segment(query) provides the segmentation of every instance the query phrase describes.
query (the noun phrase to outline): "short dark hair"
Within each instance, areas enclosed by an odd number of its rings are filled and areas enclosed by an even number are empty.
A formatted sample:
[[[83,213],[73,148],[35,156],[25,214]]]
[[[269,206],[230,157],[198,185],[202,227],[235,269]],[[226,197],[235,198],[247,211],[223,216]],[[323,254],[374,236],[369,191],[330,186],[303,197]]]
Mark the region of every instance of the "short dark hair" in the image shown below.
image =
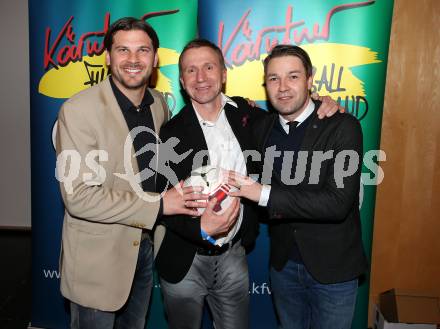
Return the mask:
[[[224,57],[221,49],[216,45],[210,41],[205,39],[203,39],[197,38],[199,39],[194,39],[187,44],[183,49],[179,57],[179,63],[178,61],[179,71],[181,75],[182,73],[182,59],[185,52],[191,49],[205,47],[211,48],[217,54],[220,64],[221,68],[226,68],[225,63]]]
[[[298,57],[302,62],[305,69],[307,78],[313,75],[313,69],[312,64],[309,56],[305,50],[300,47],[293,45],[276,45],[264,60],[263,65],[264,63],[264,74],[266,77],[267,71],[267,67],[270,61],[275,58],[279,57],[290,56]]]
[[[154,52],[156,52],[159,47],[159,40],[156,31],[148,23],[143,20],[132,17],[123,17],[112,23],[107,32],[104,38],[104,45],[106,50],[110,52],[113,42],[113,37],[117,31],[121,31],[142,30],[148,35],[152,42]]]

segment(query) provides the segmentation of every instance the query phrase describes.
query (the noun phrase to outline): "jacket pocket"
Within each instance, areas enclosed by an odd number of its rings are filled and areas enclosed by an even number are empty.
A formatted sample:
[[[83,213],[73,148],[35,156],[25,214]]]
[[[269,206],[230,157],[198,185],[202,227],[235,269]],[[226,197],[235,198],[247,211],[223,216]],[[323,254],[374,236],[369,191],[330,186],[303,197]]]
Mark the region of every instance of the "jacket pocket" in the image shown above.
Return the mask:
[[[114,225],[110,224],[105,224],[90,222],[83,220],[72,220],[68,222],[69,229],[70,228],[76,230],[80,232],[92,235],[100,235],[109,234],[112,230]]]

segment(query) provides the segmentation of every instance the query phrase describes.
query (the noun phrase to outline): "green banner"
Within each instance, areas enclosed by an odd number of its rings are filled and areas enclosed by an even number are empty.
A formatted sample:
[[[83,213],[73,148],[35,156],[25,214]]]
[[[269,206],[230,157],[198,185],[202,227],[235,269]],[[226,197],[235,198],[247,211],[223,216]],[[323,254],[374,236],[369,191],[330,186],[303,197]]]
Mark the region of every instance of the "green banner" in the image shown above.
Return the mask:
[[[263,69],[262,60],[275,44],[294,44],[303,47],[310,55],[314,68],[313,91],[317,91],[321,95],[329,95],[340,103],[346,110],[360,121],[363,130],[364,142],[364,160],[360,198],[363,241],[368,258],[371,259],[371,248],[376,186],[381,181],[383,174],[377,163],[381,154],[378,150],[379,146],[388,51],[393,5],[393,0],[374,1],[332,0],[289,0],[267,1],[263,0],[221,1],[199,0],[199,31],[200,35],[214,42],[222,49],[228,68],[226,94],[243,96],[258,101],[259,106],[266,107],[266,95],[263,85]],[[267,287],[268,238],[263,225],[255,250],[249,257],[251,285],[251,328],[276,328],[274,318],[267,306],[270,302],[270,296],[261,287]],[[367,326],[370,272],[361,278],[353,328],[365,329]]]
[[[159,36],[160,41],[159,60],[160,71],[159,76],[155,85],[157,90],[163,92],[171,111],[175,114],[184,106],[184,102],[181,91],[179,79],[178,64],[178,59],[181,51],[185,44],[197,36],[197,0],[169,0],[165,1],[146,1],[145,5],[151,13],[157,13],[152,17],[147,20],[155,29]]]

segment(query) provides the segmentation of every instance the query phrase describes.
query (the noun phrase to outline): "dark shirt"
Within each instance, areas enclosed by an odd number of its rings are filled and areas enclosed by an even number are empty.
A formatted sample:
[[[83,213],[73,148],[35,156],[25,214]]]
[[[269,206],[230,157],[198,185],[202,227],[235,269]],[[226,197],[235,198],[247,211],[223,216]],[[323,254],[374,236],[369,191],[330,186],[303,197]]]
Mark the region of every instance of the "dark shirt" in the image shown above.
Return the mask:
[[[150,144],[152,149],[137,155],[136,158],[138,164],[139,172],[142,178],[141,184],[143,191],[152,192],[156,192],[156,178],[157,172],[156,170],[152,171],[150,164],[156,151],[157,139],[157,135],[145,130],[144,128],[139,132],[133,132],[132,130],[139,127],[145,127],[155,132],[154,123],[150,107],[150,105],[154,103],[154,98],[146,87],[143,98],[139,106],[135,106],[119,89],[114,82],[112,77],[110,77],[110,82],[113,92],[125,119],[133,141],[133,146],[136,153],[143,147]],[[162,200],[161,198],[158,217],[163,213],[163,207]]]

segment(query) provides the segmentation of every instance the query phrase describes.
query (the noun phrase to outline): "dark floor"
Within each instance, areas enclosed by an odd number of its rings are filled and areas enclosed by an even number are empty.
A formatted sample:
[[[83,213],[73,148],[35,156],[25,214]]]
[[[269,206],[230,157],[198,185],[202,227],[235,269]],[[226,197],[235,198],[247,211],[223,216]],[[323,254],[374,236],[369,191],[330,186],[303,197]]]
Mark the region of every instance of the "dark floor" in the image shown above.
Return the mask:
[[[0,329],[18,329],[27,328],[30,320],[31,306],[31,231],[6,230],[0,229],[0,325]]]

